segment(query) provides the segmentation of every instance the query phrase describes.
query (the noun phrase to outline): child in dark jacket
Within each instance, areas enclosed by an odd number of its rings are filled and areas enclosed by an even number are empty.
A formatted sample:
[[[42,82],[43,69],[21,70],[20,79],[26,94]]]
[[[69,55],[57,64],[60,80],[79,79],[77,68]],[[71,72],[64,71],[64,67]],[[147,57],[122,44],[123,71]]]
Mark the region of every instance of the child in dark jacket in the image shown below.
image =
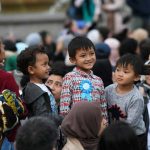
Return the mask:
[[[25,102],[27,105],[29,112],[29,117],[43,115],[47,115],[52,113],[56,115],[57,111],[55,100],[53,96],[47,86],[46,87],[43,80],[45,80],[48,78],[50,69],[48,56],[44,50],[44,48],[39,46],[34,46],[28,48],[21,53],[20,54],[17,59],[17,64],[20,70],[21,71],[22,71],[24,75],[28,75],[30,80],[27,84],[26,86],[23,90],[23,95]]]

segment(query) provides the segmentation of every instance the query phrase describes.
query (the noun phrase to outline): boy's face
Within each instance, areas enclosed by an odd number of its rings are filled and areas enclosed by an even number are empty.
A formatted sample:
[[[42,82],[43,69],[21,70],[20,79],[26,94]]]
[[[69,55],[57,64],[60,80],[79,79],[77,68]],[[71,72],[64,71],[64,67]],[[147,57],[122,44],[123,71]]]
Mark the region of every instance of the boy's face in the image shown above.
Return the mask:
[[[96,59],[95,52],[93,48],[88,48],[90,49],[78,49],[76,52],[75,58],[72,58],[70,59],[72,63],[76,64],[76,66],[80,68],[82,70],[88,73],[89,73],[89,72],[93,67],[96,61]]]
[[[123,65],[119,65],[116,67],[115,74],[114,73],[116,81],[119,85],[129,85],[134,83],[134,81],[138,81],[139,80],[139,76],[135,74],[135,73],[132,66],[130,65],[126,66],[128,67],[121,66]]]
[[[46,85],[49,86],[52,92],[52,93],[54,96],[56,100],[60,100],[60,98],[62,87],[63,77],[59,75],[51,74],[48,78],[46,82]]]
[[[34,78],[34,81],[38,83],[42,83],[43,78],[44,79],[47,79],[49,76],[50,67],[49,64],[49,59],[47,55],[43,53],[44,54],[40,53],[36,55],[36,62],[34,66],[29,66],[28,69],[29,72],[32,77],[33,80]]]

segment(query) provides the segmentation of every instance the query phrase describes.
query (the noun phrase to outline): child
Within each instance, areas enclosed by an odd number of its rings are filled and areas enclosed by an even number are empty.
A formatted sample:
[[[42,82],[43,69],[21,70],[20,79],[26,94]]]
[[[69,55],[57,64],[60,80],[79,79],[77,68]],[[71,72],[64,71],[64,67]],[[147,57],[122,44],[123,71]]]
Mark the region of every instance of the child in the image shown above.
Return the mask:
[[[117,120],[123,120],[126,122],[133,128],[140,139],[146,142],[146,139],[144,139],[145,135],[145,125],[143,119],[143,115],[142,115],[144,107],[144,101],[142,96],[135,85],[134,86],[134,82],[139,80],[140,76],[139,75],[141,72],[142,68],[142,64],[138,56],[136,56],[132,54],[126,54],[119,59],[116,65],[115,75],[116,81],[118,83],[113,84],[105,88],[106,94],[106,99],[108,103],[108,110],[110,117],[110,122]]]
[[[63,86],[61,94],[60,107],[60,112],[62,115],[66,115],[69,111],[74,103],[81,101],[87,101],[91,102],[93,101],[97,102],[99,106],[100,106],[102,111],[102,115],[107,119],[107,115],[106,104],[104,89],[102,80],[99,77],[95,76],[91,70],[96,60],[95,52],[95,48],[93,44],[88,38],[82,37],[76,37],[69,43],[68,47],[68,51],[70,59],[70,61],[76,65],[72,72],[68,73],[64,78],[63,82]]]
[[[36,46],[32,46],[34,47],[30,47],[25,50],[21,52],[17,59],[17,64],[19,68],[23,73],[24,74],[29,76],[30,80],[27,84],[23,91],[23,94],[25,102],[26,103],[29,110],[29,117],[40,115],[46,115],[52,113],[56,113],[57,111],[55,104],[55,100],[49,89],[47,88],[43,82],[43,80],[45,80],[48,78],[50,69],[48,56],[47,55],[43,48],[44,47]]]

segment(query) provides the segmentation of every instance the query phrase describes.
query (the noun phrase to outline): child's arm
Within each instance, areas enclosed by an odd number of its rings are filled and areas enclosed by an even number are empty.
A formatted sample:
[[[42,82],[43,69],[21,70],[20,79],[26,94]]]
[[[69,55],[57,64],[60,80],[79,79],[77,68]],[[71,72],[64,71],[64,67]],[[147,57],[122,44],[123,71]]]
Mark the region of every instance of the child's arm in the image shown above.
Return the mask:
[[[144,101],[141,97],[141,99],[139,98],[137,99],[133,99],[129,105],[127,109],[127,118],[126,120],[132,127],[137,128],[135,127],[139,124],[139,120],[141,119],[139,119],[143,113],[144,105]]]
[[[64,115],[63,116],[67,114],[70,109],[71,105],[70,107],[71,103],[71,99],[72,95],[71,97],[71,91],[70,91],[72,84],[71,79],[72,81],[71,76],[67,75],[66,75],[63,80],[62,91],[61,92],[60,107],[60,114]]]

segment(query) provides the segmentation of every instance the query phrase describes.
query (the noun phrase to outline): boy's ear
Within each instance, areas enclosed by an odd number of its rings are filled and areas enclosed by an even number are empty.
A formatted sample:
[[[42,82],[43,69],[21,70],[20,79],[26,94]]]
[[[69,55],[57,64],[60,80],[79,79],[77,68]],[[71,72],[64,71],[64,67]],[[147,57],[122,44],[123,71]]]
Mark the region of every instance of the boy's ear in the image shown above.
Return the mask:
[[[140,75],[136,75],[134,81],[139,81],[141,76]]]
[[[28,70],[29,74],[33,74],[34,73],[33,66],[28,66]]]

